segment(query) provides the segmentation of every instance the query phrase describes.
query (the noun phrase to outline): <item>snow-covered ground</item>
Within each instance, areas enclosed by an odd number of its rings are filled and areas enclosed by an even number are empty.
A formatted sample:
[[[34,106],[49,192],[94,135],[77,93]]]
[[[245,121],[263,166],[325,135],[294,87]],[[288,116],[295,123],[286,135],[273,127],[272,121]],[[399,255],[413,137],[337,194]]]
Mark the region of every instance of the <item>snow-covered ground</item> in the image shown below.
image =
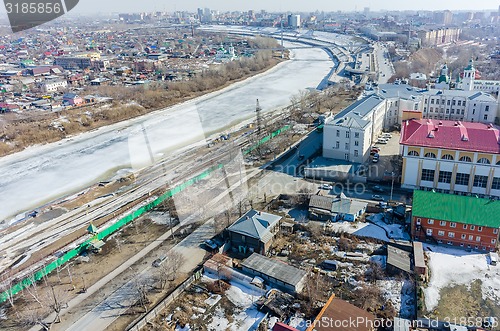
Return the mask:
[[[412,285],[409,281],[405,280],[404,281],[392,279],[382,280],[377,281],[377,286],[381,289],[385,299],[391,301],[396,311],[401,318],[412,318],[414,315],[415,300],[414,293],[414,289]]]
[[[399,224],[389,224],[384,221],[384,214],[377,214],[368,218],[369,221],[383,228],[387,231],[387,235],[390,239],[401,240],[410,240],[410,238],[409,234],[405,231],[405,227],[403,225]]]
[[[377,239],[388,242],[390,239],[401,240],[410,240],[408,233],[404,230],[404,226],[397,224],[388,224],[383,221],[383,214],[378,214],[373,216],[370,220],[373,223],[349,222],[337,222],[330,225],[331,229],[338,233],[347,233],[362,237],[368,237]]]
[[[482,292],[483,298],[488,298],[497,303],[500,302],[500,265],[494,266],[489,265],[487,254],[483,254],[472,252],[467,252],[463,250],[440,246],[430,245],[424,244],[424,249],[429,258],[429,265],[431,277],[428,286],[424,291],[426,308],[430,311],[437,307],[440,299],[440,291],[444,288],[455,285],[470,285],[474,280],[482,280]],[[432,251],[427,250],[429,247]]]
[[[225,292],[225,296],[232,302],[235,307],[230,322],[223,307],[217,305],[212,315],[206,319],[211,322],[207,325],[207,329],[215,331],[222,330],[232,330],[236,331],[245,330],[249,330],[254,325],[258,324],[263,319],[265,315],[258,311],[254,303],[261,297],[262,293],[254,290],[239,283],[231,282],[231,287]],[[209,276],[203,275],[203,281],[213,281],[214,279]]]
[[[31,147],[24,151],[0,159],[0,220],[7,219],[65,195],[74,193],[91,184],[111,177],[124,170],[136,170],[148,165],[152,159],[157,160],[167,156],[189,145],[199,142],[204,143],[206,137],[215,132],[231,127],[244,120],[255,116],[255,103],[258,98],[264,111],[271,111],[288,104],[291,97],[301,90],[317,87],[329,72],[334,64],[323,50],[314,48],[293,50],[293,59],[264,74],[233,85],[228,88],[164,110],[155,112],[145,116],[106,127],[59,142],[42,146]]]

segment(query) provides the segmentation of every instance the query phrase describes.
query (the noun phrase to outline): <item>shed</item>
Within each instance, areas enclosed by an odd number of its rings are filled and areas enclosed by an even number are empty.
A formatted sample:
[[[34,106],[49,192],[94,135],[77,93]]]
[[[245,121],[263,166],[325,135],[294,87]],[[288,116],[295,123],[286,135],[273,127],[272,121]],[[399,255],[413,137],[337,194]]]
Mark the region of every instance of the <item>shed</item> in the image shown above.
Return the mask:
[[[415,270],[416,274],[422,276],[427,277],[427,267],[425,261],[424,253],[423,250],[423,246],[421,242],[416,242],[416,240],[413,244],[414,267],[414,272]]]
[[[402,271],[407,273],[411,273],[411,262],[410,253],[406,251],[390,245],[388,245],[387,248],[388,253],[387,262],[387,271],[390,273],[397,273],[398,271]]]
[[[243,261],[241,265],[244,273],[254,276],[258,276],[262,278],[270,284],[280,289],[294,294],[302,291],[307,273],[303,270],[296,268],[278,260],[271,259],[256,253],[253,253],[252,255]]]

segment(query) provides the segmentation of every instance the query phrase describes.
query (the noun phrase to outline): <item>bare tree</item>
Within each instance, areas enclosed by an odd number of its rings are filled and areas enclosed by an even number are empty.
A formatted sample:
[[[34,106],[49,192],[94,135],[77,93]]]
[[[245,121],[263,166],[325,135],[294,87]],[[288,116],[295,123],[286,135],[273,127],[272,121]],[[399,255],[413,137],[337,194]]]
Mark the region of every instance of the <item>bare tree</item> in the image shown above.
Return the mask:
[[[143,280],[136,279],[134,283],[134,289],[136,292],[138,296],[138,302],[143,308],[145,313],[146,312],[148,311],[148,307],[147,306],[150,302],[149,298],[148,297],[148,292],[149,286],[147,280],[141,279]]]
[[[3,292],[5,295],[7,300],[13,309],[15,307],[14,300],[14,295],[15,295],[13,286],[14,286],[13,280],[13,276],[9,273],[2,275],[3,280],[0,280],[0,294]]]

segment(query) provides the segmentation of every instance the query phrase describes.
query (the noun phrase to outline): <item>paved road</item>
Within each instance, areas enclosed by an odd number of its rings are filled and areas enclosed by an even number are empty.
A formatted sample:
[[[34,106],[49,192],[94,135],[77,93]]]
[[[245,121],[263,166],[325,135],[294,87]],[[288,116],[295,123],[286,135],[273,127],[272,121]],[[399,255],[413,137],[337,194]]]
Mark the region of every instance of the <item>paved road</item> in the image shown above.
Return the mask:
[[[387,83],[390,78],[394,73],[394,69],[392,63],[389,58],[387,48],[383,45],[379,43],[375,43],[374,50],[375,60],[377,64],[378,76],[378,83],[383,84]]]
[[[73,331],[90,330],[95,331],[104,330],[129,309],[132,305],[136,303],[138,297],[136,284],[151,284],[155,274],[156,268],[149,266],[116,291],[66,330]],[[201,226],[172,249],[182,253],[186,261],[181,268],[181,272],[189,273],[200,263],[202,262],[206,251],[200,247],[204,241],[214,236],[213,219]],[[153,243],[158,247],[158,243],[170,237],[170,232]],[[53,330],[63,330],[66,326],[58,326]],[[146,255],[141,253],[139,258]]]

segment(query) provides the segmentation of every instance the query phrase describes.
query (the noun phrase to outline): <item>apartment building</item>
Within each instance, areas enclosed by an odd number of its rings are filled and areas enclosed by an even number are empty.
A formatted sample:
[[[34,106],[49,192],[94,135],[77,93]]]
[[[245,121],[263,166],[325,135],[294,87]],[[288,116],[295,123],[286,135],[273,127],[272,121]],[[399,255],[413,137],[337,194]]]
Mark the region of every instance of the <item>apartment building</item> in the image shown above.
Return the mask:
[[[370,146],[384,127],[386,112],[386,103],[384,99],[376,95],[370,95],[357,101],[346,108],[334,117],[327,119],[324,126],[323,145],[323,157],[347,161],[355,163],[364,163],[369,157]]]
[[[403,123],[401,133],[401,153],[403,158],[402,187],[412,189],[433,189],[440,192],[463,194],[471,194],[488,197],[500,197],[500,128],[491,124],[425,119],[420,120],[408,120]]]
[[[446,244],[471,249],[487,251],[495,251],[498,245],[500,222],[500,201],[469,196],[462,196],[429,191],[415,191],[413,197],[413,204],[411,228],[411,235],[414,240],[427,241],[434,241],[441,244]]]

